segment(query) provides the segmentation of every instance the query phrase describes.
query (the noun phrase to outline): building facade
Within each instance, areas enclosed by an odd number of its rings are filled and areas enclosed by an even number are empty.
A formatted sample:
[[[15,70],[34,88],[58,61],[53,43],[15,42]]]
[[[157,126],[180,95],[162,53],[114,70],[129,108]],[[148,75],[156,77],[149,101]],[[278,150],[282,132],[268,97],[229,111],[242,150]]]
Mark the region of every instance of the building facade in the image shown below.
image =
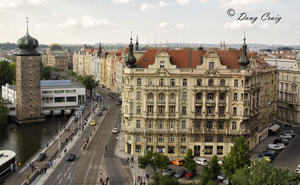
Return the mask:
[[[283,121],[283,123],[288,124],[300,125],[300,97],[298,94],[298,92],[300,84],[300,52],[296,55],[296,60],[292,68],[285,70],[278,70],[279,74],[279,80],[278,101],[278,113],[277,117],[279,121]]]
[[[49,45],[42,57],[43,64],[46,66],[56,67],[61,71],[68,71],[69,65],[69,57],[70,57],[67,51],[65,51],[63,47],[56,43],[52,43],[54,44]]]
[[[229,153],[236,137],[244,136],[250,149],[254,147],[268,135],[268,128],[275,120],[277,96],[276,69],[260,58],[256,57],[255,53],[247,54],[245,42],[242,50],[153,50],[149,50],[136,61],[132,53],[132,41],[129,46],[129,53],[126,59],[126,65],[123,75],[124,81],[122,93],[122,123],[124,135],[125,152],[134,155],[144,155],[147,149],[165,154],[169,156],[184,156],[188,148],[192,149],[195,156],[211,157],[213,155],[224,156]]]

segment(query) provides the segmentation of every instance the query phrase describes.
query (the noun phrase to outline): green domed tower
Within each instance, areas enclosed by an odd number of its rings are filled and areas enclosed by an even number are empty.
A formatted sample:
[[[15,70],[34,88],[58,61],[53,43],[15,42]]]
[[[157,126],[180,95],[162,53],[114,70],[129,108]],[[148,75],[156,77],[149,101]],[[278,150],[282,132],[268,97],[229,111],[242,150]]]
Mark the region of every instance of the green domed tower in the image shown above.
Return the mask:
[[[45,120],[41,115],[41,99],[40,76],[40,53],[36,49],[38,46],[38,40],[30,36],[28,30],[28,19],[27,21],[27,32],[25,36],[21,38],[17,41],[17,45],[19,49],[16,54],[16,82],[17,116],[15,120],[16,121],[21,124],[30,122],[41,121]]]

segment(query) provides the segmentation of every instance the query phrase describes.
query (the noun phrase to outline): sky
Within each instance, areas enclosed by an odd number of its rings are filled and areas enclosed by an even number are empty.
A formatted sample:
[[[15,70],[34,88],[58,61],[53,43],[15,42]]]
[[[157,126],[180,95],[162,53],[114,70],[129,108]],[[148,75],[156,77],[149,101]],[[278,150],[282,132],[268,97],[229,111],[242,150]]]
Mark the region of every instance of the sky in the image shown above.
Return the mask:
[[[48,44],[52,43],[67,44],[123,43],[130,43],[131,30],[134,43],[138,34],[139,44],[168,43],[202,43],[217,44],[224,41],[229,44],[239,44],[243,42],[244,32],[248,43],[284,45],[300,45],[300,0],[0,0],[0,42],[7,42],[16,43],[18,39],[24,36],[26,32],[26,17],[28,17],[29,23],[29,31],[30,35],[38,40],[40,44]]]

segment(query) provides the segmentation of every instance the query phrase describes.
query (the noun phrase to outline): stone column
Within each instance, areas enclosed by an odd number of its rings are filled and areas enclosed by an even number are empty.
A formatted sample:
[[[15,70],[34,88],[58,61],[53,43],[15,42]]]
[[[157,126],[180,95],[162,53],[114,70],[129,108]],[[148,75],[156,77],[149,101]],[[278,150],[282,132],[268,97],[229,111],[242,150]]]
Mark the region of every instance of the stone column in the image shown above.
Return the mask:
[[[165,101],[166,99],[166,106],[165,111],[168,115],[169,109],[169,93],[167,93],[166,96]]]
[[[216,95],[216,103],[215,114],[220,114],[218,113],[219,107],[219,92],[217,92]]]
[[[154,113],[158,112],[157,111],[157,93],[152,94],[154,95]]]
[[[179,95],[180,94],[176,93],[176,113],[180,112],[179,111]]]
[[[227,92],[226,97],[226,113],[229,113],[229,94]]]
[[[143,112],[146,112],[147,108],[147,96],[145,92],[144,97],[144,103]]]
[[[192,95],[192,112],[195,112],[195,92],[193,92]]]

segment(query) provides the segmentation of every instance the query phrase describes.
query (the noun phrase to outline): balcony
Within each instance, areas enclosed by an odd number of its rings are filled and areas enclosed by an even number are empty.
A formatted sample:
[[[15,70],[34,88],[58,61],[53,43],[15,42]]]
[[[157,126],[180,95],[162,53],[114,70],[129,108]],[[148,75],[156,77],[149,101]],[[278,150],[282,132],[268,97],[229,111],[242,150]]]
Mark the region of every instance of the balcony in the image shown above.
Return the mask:
[[[226,104],[226,100],[219,100],[219,104]]]
[[[196,99],[195,104],[202,104],[203,103],[202,100]]]
[[[180,87],[178,86],[171,86],[167,85],[161,86],[154,85],[152,86],[143,86],[142,90],[143,89],[145,91],[179,91],[180,89]]]
[[[174,100],[169,100],[169,104],[176,104],[176,101]]]
[[[147,103],[152,104],[154,104],[154,100],[152,99],[147,99]]]
[[[230,89],[230,87],[228,86],[194,86],[194,90],[201,91],[229,91]]]
[[[157,104],[165,104],[166,103],[165,100],[159,100],[158,99]]]

